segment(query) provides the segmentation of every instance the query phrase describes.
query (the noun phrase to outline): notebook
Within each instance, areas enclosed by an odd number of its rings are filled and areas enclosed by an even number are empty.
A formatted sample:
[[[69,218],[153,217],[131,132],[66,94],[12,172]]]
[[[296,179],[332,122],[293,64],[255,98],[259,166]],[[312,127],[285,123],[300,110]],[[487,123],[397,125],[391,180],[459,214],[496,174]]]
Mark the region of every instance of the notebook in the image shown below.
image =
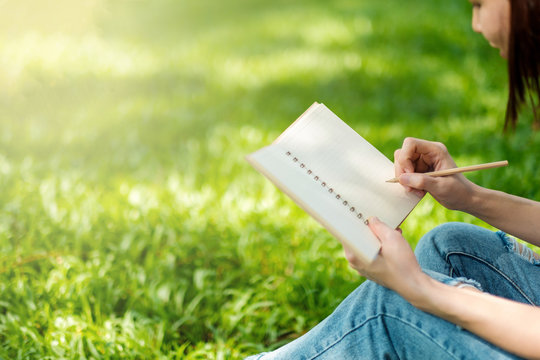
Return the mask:
[[[374,215],[393,228],[398,227],[419,201],[419,197],[407,191],[399,184],[385,182],[394,176],[394,164],[379,151],[344,122],[323,104],[314,103],[271,144],[246,156],[246,160],[258,171],[266,177],[340,241],[347,244],[363,262],[371,262],[380,251],[380,242],[367,226],[367,219]]]

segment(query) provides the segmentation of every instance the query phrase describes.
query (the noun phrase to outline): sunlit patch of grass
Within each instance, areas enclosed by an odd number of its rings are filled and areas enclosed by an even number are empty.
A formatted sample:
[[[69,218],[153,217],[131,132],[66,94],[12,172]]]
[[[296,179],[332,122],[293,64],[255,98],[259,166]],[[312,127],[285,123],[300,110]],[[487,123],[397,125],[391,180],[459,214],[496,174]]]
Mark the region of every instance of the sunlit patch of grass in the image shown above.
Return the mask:
[[[43,74],[53,79],[64,76],[75,77],[91,75],[95,76],[106,75],[110,77],[139,76],[148,76],[156,72],[159,64],[156,58],[144,48],[132,43],[112,43],[94,34],[84,36],[74,37],[68,34],[42,34],[33,32],[2,42],[0,49],[0,72],[5,84],[12,87],[33,80],[29,76]]]

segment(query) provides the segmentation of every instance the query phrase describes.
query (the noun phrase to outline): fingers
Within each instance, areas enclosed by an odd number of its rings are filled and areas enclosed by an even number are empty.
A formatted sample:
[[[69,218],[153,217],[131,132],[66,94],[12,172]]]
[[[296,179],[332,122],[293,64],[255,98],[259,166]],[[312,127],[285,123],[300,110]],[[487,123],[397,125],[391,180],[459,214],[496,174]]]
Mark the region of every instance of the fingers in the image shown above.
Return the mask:
[[[394,164],[395,178],[399,178],[401,174],[405,173],[405,171],[402,166],[402,162],[399,161],[401,152],[401,149],[397,149],[394,153]],[[402,183],[403,187],[404,185],[405,190],[409,192],[413,190],[413,189],[407,186]]]
[[[355,254],[347,245],[343,244],[344,254],[345,252],[345,257],[351,267],[352,268],[358,271],[362,270],[361,269],[361,266],[360,266],[358,257]]]
[[[398,150],[394,153],[396,177],[403,173],[424,172],[435,168],[438,163],[443,159],[449,156],[446,147],[442,143],[407,137],[404,141],[401,149]]]
[[[440,154],[447,153],[447,150],[445,145],[439,142],[435,142],[426,140],[409,137],[404,139],[402,149],[402,153],[407,157],[413,160],[417,159],[421,154],[425,154],[436,153]]]
[[[403,143],[402,148],[399,152],[399,157],[396,161],[401,169],[403,173],[409,173],[414,172],[415,168],[414,163],[418,159],[420,155],[417,151],[417,144],[420,140],[418,139],[408,137],[405,138]]]
[[[345,257],[351,267],[363,276],[365,276],[364,272],[366,266],[370,265],[365,263],[364,263],[361,258],[360,258],[355,254],[354,250],[351,249],[347,243],[343,242],[343,246]]]
[[[401,149],[397,149],[394,153],[394,163],[395,177],[399,177],[401,174],[405,172],[403,169],[399,160],[400,158]]]
[[[389,227],[389,226],[382,222],[376,217],[370,217],[368,220],[368,225],[370,229],[376,236],[380,240],[384,248],[384,242],[388,239],[396,235],[401,236],[398,231]]]
[[[399,181],[407,190],[411,191],[420,197],[424,196],[426,192],[431,192],[436,185],[435,181],[437,180],[432,177],[427,175],[415,173],[410,174],[403,174],[399,177]]]

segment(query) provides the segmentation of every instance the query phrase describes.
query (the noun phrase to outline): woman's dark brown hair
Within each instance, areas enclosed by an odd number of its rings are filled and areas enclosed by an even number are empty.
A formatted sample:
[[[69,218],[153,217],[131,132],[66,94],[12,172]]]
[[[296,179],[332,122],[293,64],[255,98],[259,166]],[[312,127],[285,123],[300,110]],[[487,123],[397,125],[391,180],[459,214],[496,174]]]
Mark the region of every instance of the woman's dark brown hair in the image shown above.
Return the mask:
[[[526,102],[526,95],[528,94],[534,114],[534,122],[540,122],[536,108],[540,95],[539,77],[540,61],[540,0],[509,0],[511,7],[511,27],[509,41],[508,58],[509,92],[506,114],[505,125],[505,131],[510,124],[513,129],[515,128],[518,117],[519,110],[522,104]],[[536,95],[536,101],[533,99]]]

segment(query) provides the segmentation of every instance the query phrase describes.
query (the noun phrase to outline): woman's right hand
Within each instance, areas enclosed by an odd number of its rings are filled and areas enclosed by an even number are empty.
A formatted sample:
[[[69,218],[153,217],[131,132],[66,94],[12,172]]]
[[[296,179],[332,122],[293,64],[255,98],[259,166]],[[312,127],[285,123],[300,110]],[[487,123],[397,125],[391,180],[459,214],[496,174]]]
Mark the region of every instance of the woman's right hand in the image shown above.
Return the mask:
[[[394,158],[395,176],[399,178],[399,182],[409,191],[412,191],[421,196],[428,192],[440,203],[448,209],[466,211],[469,203],[472,199],[474,192],[475,185],[467,179],[461,174],[441,177],[432,177],[421,173],[453,168],[457,166],[443,143],[433,142],[409,137],[404,140],[402,148],[395,151]]]

